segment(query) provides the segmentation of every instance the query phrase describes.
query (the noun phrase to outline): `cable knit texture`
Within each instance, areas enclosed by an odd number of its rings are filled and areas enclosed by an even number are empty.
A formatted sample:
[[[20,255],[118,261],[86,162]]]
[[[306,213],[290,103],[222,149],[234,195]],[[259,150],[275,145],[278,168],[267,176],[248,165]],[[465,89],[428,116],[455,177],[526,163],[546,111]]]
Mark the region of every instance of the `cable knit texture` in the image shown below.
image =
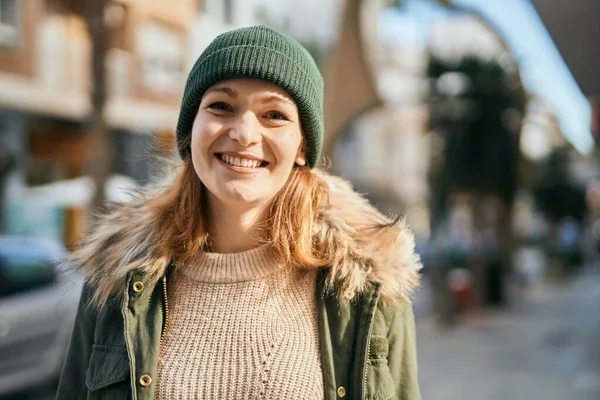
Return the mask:
[[[232,254],[202,253],[196,262],[173,273],[168,284],[169,322],[160,353],[156,399],[322,399],[324,394],[320,356],[316,304],[316,272],[282,267],[275,259],[269,245],[245,252]]]

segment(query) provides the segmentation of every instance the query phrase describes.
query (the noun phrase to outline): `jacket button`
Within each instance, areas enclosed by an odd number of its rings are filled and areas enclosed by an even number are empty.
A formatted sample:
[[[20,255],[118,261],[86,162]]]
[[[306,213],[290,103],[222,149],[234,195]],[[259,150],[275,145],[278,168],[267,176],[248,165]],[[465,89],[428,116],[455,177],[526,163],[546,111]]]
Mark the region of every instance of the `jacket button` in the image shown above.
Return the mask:
[[[152,381],[151,377],[148,375],[142,375],[139,381],[141,386],[143,387],[147,387],[151,385]]]
[[[340,398],[344,398],[346,395],[347,394],[346,389],[344,386],[339,386],[337,390],[337,394]]]
[[[133,291],[136,293],[141,293],[144,289],[144,284],[140,281],[136,281],[133,285]]]

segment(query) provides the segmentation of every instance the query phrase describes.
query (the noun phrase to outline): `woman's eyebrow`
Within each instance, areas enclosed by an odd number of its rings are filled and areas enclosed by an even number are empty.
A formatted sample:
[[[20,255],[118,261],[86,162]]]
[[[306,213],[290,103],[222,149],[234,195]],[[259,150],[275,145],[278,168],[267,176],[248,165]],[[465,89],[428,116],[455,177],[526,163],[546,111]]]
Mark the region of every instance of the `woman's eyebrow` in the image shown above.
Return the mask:
[[[213,92],[217,92],[224,93],[230,97],[235,99],[238,97],[238,93],[236,90],[229,87],[223,86],[219,86],[208,89],[205,94],[205,95],[210,93]]]
[[[277,102],[283,102],[287,104],[296,108],[296,104],[291,100],[286,98],[279,95],[269,95],[261,99],[261,103],[266,104],[266,103]]]

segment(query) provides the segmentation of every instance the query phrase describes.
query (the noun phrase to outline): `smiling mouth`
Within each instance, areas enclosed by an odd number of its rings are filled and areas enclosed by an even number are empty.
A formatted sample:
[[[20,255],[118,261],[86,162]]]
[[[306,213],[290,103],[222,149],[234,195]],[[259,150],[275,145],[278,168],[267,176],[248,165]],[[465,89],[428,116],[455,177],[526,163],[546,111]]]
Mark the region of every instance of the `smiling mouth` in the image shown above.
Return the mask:
[[[250,169],[257,169],[265,167],[268,163],[268,162],[261,160],[239,157],[221,153],[216,153],[215,155],[218,159],[224,163],[234,167]]]

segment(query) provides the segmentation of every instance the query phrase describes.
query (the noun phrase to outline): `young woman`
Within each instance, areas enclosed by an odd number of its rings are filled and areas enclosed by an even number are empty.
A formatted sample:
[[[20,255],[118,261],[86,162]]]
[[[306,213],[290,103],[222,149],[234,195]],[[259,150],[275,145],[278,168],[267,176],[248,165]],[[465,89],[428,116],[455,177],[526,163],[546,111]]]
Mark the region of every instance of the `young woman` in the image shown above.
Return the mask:
[[[109,213],[72,258],[88,274],[58,391],[58,399],[419,399],[414,322],[410,298],[418,282],[419,261],[414,252],[413,237],[404,223],[383,217],[344,181],[314,169],[319,160],[323,135],[323,80],[308,52],[294,40],[267,27],[252,27],[231,31],[216,38],[197,60],[187,81],[177,128],[178,149],[183,161],[174,178]]]

